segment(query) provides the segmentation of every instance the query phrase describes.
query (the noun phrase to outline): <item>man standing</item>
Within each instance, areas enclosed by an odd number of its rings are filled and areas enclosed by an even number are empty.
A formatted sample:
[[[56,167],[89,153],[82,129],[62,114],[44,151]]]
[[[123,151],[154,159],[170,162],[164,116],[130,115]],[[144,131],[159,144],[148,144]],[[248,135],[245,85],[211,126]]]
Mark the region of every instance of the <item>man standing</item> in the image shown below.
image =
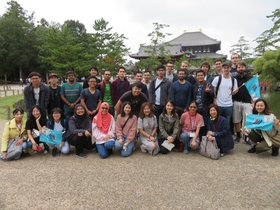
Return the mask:
[[[113,116],[114,116],[114,110],[113,97],[113,93],[114,89],[113,89],[111,81],[110,83],[111,75],[111,74],[109,70],[105,70],[103,76],[103,81],[102,81],[99,83],[98,88],[101,92],[101,94],[103,98],[103,102],[107,102],[108,103],[110,107],[109,109],[109,113]]]
[[[57,107],[61,108],[63,110],[64,103],[63,102],[61,98],[60,92],[61,90],[61,86],[58,85],[58,76],[55,74],[53,73],[49,75],[49,84],[50,82],[49,91],[49,102],[47,112],[48,110],[48,116],[50,120],[51,113],[54,108]]]
[[[233,96],[233,121],[235,128],[235,129],[237,136],[235,140],[233,140],[237,143],[241,142],[240,141],[241,135],[240,131],[241,129],[241,122],[245,123],[246,118],[246,114],[251,114],[252,112],[252,108],[251,104],[252,100],[250,95],[247,89],[243,84],[245,83],[252,78],[252,76],[247,74],[246,67],[246,63],[242,61],[239,61],[237,65],[237,71],[238,73],[236,77],[238,87],[240,87],[238,92]],[[251,143],[249,140],[245,139],[245,142],[250,145]]]
[[[141,84],[142,85],[141,92],[145,94],[148,99],[148,92],[147,87],[143,82],[142,84],[143,73],[141,71],[137,71],[135,74],[135,82],[137,82]],[[133,84],[130,85],[130,90],[132,90]]]
[[[81,103],[85,108],[88,115],[89,116],[90,116],[92,120],[93,118],[97,113],[101,103],[102,99],[101,93],[97,88],[96,90],[96,85],[97,81],[95,76],[90,76],[88,79],[88,81],[89,87],[85,89],[82,90],[80,98],[81,98]]]
[[[95,66],[91,66],[89,70],[90,74],[90,76],[95,76],[96,78],[97,84],[99,84],[101,80],[97,78],[98,72],[98,68]],[[83,85],[83,89],[87,88],[89,87],[88,83],[88,79],[90,78],[88,78],[84,81]]]
[[[24,88],[24,103],[26,107],[28,117],[29,116],[31,115],[30,109],[35,105],[37,105],[41,107],[43,111],[42,115],[46,116],[46,112],[49,101],[49,90],[47,86],[42,83],[42,79],[40,74],[37,72],[31,72],[28,77],[29,77],[31,83]]]
[[[208,109],[209,105],[213,103],[214,96],[213,87],[210,82],[205,81],[205,71],[201,70],[198,70],[196,74],[197,84],[196,83],[193,87],[193,101],[196,101],[198,108],[197,110],[200,115],[202,115],[204,122],[205,126],[201,128],[200,132],[201,136],[205,136],[207,132],[207,126],[209,118]]]
[[[209,74],[209,71],[211,67],[210,68],[210,63],[208,61],[204,61],[201,65],[200,67],[202,71],[203,70],[205,72],[205,76],[204,80],[211,84],[213,80],[212,76]]]
[[[144,79],[143,83],[146,85],[148,90],[149,90],[150,83],[151,79],[151,72],[147,70],[145,71],[144,72]]]
[[[214,88],[214,93],[216,101],[216,102],[220,109],[220,114],[227,119],[229,124],[230,124],[230,120],[232,113],[232,108],[233,104],[232,99],[232,95],[234,95],[238,92],[237,83],[236,79],[231,76],[230,73],[230,63],[226,62],[222,64],[223,74],[217,77],[213,80],[212,84]]]
[[[165,78],[169,79],[171,83],[173,83],[178,80],[178,78],[176,74],[174,73],[173,72],[174,65],[173,64],[170,60],[168,63],[167,61],[166,67],[166,71]]]
[[[170,96],[170,100],[175,104],[175,108],[176,112],[179,116],[180,117],[184,112],[188,110],[189,105],[192,99],[192,84],[185,80],[186,76],[186,71],[183,69],[179,69],[177,73],[178,75],[178,80],[171,85]]]
[[[214,63],[215,65],[216,71],[211,74],[211,75],[213,79],[218,76],[222,74],[223,73],[222,70],[222,60],[220,58],[216,58],[218,59],[215,59]]]
[[[240,58],[238,54],[237,53],[233,53],[231,56],[231,63],[232,63],[230,72],[233,77],[234,77],[238,74],[237,69],[237,63],[239,62]]]
[[[148,99],[141,91],[142,86],[141,83],[137,82],[135,83],[134,83],[131,91],[127,91],[118,101],[115,107],[115,109],[117,113],[117,115],[120,114],[120,110],[122,103],[126,101],[130,102],[132,111],[132,113],[138,117],[140,110],[141,107],[144,102],[148,102]]]
[[[165,73],[165,67],[162,65],[161,65],[157,67],[157,78],[154,78],[151,82],[149,89],[149,100],[153,107],[155,116],[157,117],[157,121],[159,119],[159,115],[162,113],[163,109],[169,98],[170,89],[171,87],[171,83],[168,79],[164,77]]]
[[[188,61],[182,61],[181,64],[180,68],[185,70],[186,72],[186,80],[192,84],[193,86],[196,82],[196,79],[191,75],[189,75],[187,71],[188,71],[188,67],[189,65]]]
[[[113,95],[113,101],[114,105],[116,105],[118,101],[123,94],[129,90],[130,85],[128,80],[126,79],[125,74],[125,68],[123,67],[119,67],[118,72],[118,78],[113,81],[112,84],[113,90],[114,88]]]
[[[67,75],[67,79],[68,81],[62,85],[60,94],[62,99],[64,103],[64,108],[65,118],[68,120],[73,114],[75,106],[80,100],[80,96],[82,89],[82,85],[76,81],[75,73],[73,71],[69,71],[65,74]]]

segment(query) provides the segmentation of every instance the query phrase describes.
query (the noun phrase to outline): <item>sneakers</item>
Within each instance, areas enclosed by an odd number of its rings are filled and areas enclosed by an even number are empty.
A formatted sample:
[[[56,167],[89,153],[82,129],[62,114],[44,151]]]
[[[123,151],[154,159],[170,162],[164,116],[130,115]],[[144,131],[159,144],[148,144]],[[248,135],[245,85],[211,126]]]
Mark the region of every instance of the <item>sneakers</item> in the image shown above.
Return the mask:
[[[44,150],[44,154],[48,154],[48,150]]]
[[[278,148],[274,146],[272,147],[272,151],[271,155],[274,156],[279,156],[279,148]]]
[[[256,153],[256,145],[255,145],[250,149],[249,148],[248,153]]]
[[[220,153],[220,157],[224,157],[225,155],[225,153]]]
[[[146,153],[148,151],[142,147],[144,146],[142,145],[140,145],[140,148],[143,153]]]
[[[183,152],[184,154],[188,154],[188,150],[186,148]]]
[[[234,141],[236,144],[240,142],[240,137],[236,137]]]
[[[52,155],[54,158],[57,154],[57,148],[55,146],[52,150]]]
[[[247,145],[251,146],[252,144],[252,143],[249,138],[245,138],[244,141]]]
[[[87,156],[85,154],[81,153],[80,154],[76,154],[77,157],[82,158],[86,158]]]

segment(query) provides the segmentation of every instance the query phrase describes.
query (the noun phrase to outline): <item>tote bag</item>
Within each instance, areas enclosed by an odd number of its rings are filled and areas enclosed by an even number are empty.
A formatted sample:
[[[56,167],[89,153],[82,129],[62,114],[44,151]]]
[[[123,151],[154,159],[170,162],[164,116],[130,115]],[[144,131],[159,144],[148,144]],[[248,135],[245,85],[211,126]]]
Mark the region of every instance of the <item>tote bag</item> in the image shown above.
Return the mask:
[[[202,141],[201,141],[199,153],[203,156],[205,156],[215,160],[219,159],[220,155],[220,150],[217,145],[216,140],[210,141],[208,141],[206,136],[202,136]]]

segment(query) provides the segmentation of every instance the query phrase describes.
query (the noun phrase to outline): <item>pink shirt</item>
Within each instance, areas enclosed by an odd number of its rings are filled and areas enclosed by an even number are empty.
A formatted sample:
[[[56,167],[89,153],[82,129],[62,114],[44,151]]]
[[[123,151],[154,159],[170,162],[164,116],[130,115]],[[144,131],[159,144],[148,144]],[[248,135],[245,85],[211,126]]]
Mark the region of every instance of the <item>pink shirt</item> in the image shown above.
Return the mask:
[[[180,120],[180,124],[182,125],[182,129],[183,131],[188,133],[193,132],[195,132],[198,127],[202,127],[204,126],[204,122],[203,117],[199,114],[197,113],[196,115],[192,116],[188,113],[190,112],[186,112],[184,113],[183,113]]]

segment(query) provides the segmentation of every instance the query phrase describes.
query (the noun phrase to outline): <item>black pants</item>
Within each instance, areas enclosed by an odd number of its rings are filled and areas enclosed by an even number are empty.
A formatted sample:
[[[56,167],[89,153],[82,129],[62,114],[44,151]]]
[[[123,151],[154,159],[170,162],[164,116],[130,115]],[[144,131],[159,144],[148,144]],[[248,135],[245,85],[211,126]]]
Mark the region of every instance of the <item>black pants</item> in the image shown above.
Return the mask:
[[[158,143],[160,148],[160,153],[162,154],[166,154],[170,151],[169,150],[162,146],[162,143],[167,139],[158,139]]]
[[[91,137],[86,137],[85,135],[81,136],[76,135],[78,134],[73,134],[66,138],[66,140],[72,145],[75,146],[76,152],[76,154],[78,154],[82,153],[84,148],[90,150],[95,148],[95,144],[96,143],[92,144],[91,139]]]
[[[34,141],[39,145],[41,143],[43,143],[44,147],[44,151],[45,150],[49,151],[49,146],[44,142],[40,142],[39,139],[41,138],[38,137],[33,139],[35,140]]]

